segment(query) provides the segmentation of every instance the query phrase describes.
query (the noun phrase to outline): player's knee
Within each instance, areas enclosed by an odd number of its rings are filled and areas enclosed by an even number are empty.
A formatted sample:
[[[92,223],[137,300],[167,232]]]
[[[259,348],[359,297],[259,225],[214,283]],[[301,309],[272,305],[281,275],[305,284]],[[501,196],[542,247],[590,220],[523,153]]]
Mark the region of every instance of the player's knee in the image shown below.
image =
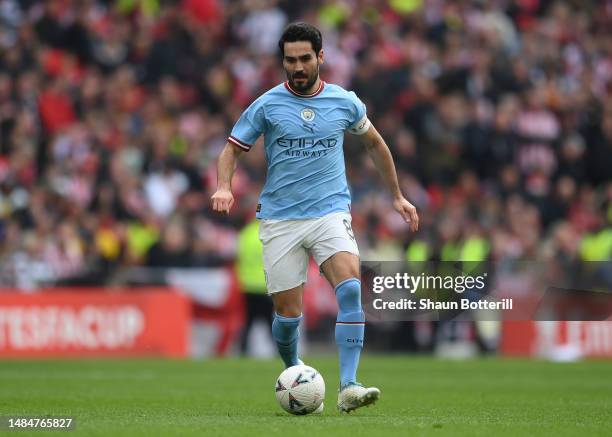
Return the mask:
[[[361,311],[361,282],[356,278],[350,278],[338,284],[335,289],[338,305],[341,311],[350,312],[357,311]]]
[[[289,302],[289,303],[276,304],[274,309],[277,314],[284,317],[291,317],[289,318],[299,317],[302,313],[302,309],[300,304],[294,303]]]

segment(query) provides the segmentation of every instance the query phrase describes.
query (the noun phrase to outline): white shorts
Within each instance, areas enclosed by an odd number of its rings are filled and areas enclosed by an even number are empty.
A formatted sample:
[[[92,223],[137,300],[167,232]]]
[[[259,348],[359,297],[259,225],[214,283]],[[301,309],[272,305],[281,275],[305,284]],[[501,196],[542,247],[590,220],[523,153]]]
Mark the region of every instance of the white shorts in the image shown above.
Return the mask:
[[[348,252],[360,256],[352,229],[350,212],[337,212],[319,218],[300,220],[262,220],[259,229],[259,237],[263,245],[263,252],[264,266],[268,295],[296,287],[306,282],[309,253],[319,266],[330,257],[339,252]]]

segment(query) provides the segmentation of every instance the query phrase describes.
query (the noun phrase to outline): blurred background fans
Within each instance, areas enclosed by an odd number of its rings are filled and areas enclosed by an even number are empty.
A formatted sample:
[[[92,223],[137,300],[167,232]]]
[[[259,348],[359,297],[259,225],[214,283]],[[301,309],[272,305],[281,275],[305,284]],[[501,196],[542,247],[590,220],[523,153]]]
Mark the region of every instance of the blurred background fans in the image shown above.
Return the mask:
[[[172,284],[190,296],[194,355],[225,354],[238,347],[239,334],[250,309],[240,291],[246,291],[253,301],[261,290],[260,282],[247,283],[233,267],[239,253],[256,249],[252,243],[240,243],[241,231],[250,223],[266,173],[261,141],[242,159],[233,181],[236,204],[230,216],[213,215],[207,202],[216,184],[215,160],[240,112],[261,93],[284,80],[276,45],[284,25],[297,20],[312,22],[323,31],[326,61],[322,69],[323,79],[355,91],[368,106],[368,115],[392,149],[404,193],[417,207],[422,218],[419,232],[412,235],[393,209],[381,181],[367,155],[349,137],[345,151],[353,199],[353,223],[363,260],[502,260],[609,261],[612,251],[612,1],[477,0],[324,0],[305,2],[262,0],[3,0],[0,5],[0,285],[3,291],[40,293],[58,287],[107,287]],[[312,347],[331,347],[334,296],[314,268],[308,285],[306,335]],[[437,330],[426,324],[373,328],[398,334],[384,348],[425,351],[435,349]],[[444,338],[495,338],[498,328],[454,327]],[[268,333],[262,328],[253,341],[266,342]],[[495,351],[497,342],[480,342]]]

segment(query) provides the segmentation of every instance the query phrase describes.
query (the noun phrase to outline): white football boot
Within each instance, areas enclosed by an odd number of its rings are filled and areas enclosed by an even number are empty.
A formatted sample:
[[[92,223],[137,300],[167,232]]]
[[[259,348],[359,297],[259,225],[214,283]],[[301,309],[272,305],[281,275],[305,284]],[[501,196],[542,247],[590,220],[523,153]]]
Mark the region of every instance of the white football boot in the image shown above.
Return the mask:
[[[349,413],[355,409],[375,403],[380,398],[380,390],[375,387],[371,387],[367,388],[358,383],[349,383],[339,391],[337,408],[339,412],[345,412]]]

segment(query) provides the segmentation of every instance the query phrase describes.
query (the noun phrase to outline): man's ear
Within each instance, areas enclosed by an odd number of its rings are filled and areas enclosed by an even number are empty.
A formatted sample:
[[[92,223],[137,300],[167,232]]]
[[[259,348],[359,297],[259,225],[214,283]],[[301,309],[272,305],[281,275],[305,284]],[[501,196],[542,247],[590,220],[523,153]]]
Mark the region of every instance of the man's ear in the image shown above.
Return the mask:
[[[324,62],[324,51],[325,50],[321,49],[317,57],[318,58],[318,62],[319,64],[323,64]]]

